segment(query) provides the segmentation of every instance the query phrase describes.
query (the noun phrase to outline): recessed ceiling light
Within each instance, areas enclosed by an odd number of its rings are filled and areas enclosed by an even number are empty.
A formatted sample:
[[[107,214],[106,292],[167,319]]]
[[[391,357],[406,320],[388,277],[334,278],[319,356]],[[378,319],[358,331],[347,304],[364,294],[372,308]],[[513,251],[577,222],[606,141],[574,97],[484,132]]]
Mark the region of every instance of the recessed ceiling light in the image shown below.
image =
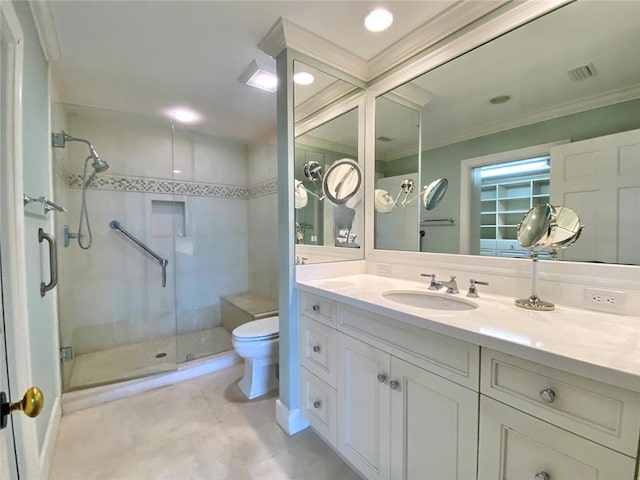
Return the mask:
[[[253,60],[244,72],[240,76],[238,80],[243,83],[266,91],[273,92],[277,91],[277,83],[278,83],[276,74],[268,70],[263,66],[259,66],[257,61]]]
[[[367,14],[364,18],[364,24],[368,31],[377,32],[385,30],[390,27],[393,22],[393,15],[387,10],[383,8],[376,8]]]
[[[308,85],[314,82],[314,77],[311,73],[304,71],[296,73],[295,73],[293,77],[293,81],[297,84],[302,85]]]
[[[495,105],[499,104],[502,104],[507,102],[512,98],[508,95],[501,95],[491,98],[488,102]]]
[[[188,108],[182,107],[178,107],[166,111],[165,113],[172,119],[178,122],[183,123],[193,123],[198,121],[202,118],[200,114]]]
[[[173,172],[174,174],[178,174],[183,173],[181,172],[183,171],[174,169]]]

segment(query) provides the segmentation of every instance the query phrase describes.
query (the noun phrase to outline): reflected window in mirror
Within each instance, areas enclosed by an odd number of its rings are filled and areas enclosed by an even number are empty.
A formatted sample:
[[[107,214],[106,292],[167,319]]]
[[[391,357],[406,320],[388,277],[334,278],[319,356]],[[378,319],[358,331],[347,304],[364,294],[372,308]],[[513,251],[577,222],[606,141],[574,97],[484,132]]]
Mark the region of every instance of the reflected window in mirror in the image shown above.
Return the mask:
[[[472,159],[544,145],[552,145],[545,154],[550,158],[548,193],[550,203],[574,208],[586,226],[579,243],[559,255],[558,259],[591,262],[640,264],[640,254],[629,233],[640,229],[640,171],[638,164],[640,140],[640,36],[637,2],[612,1],[572,3],[512,31],[422,75],[385,95],[425,92],[429,99],[420,109],[420,163],[412,171],[420,173],[416,183],[422,187],[437,178],[446,178],[449,182],[447,193],[435,211],[421,209],[417,227],[411,218],[408,225],[394,226],[394,230],[423,231],[422,241],[414,250],[442,253],[482,254],[477,238],[484,221],[481,202],[473,200],[475,182],[465,177],[461,164]],[[378,224],[381,215],[376,214],[375,248],[404,249],[384,242]],[[376,123],[388,121],[378,111],[380,105],[376,101]],[[512,225],[516,215],[511,215],[504,225]],[[450,217],[454,222],[429,222]],[[493,254],[502,255],[497,247]]]

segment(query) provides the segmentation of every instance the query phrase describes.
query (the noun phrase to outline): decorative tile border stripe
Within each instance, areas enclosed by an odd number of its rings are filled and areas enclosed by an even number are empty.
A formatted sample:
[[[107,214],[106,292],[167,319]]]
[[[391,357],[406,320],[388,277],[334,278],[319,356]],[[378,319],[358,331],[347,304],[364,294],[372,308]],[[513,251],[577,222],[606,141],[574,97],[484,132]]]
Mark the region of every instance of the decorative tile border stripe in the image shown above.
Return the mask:
[[[260,197],[272,194],[277,194],[278,190],[278,183],[277,179],[272,179],[265,182],[260,183],[249,187],[249,198],[253,198]]]
[[[272,179],[248,188],[240,186],[182,181],[176,181],[164,179],[155,179],[143,177],[121,176],[113,176],[100,174],[90,183],[89,188],[93,189],[164,194],[174,194],[196,196],[202,196],[222,198],[248,199],[277,193],[277,179]],[[78,173],[72,173],[67,176],[67,183],[70,188],[82,188],[82,175]]]

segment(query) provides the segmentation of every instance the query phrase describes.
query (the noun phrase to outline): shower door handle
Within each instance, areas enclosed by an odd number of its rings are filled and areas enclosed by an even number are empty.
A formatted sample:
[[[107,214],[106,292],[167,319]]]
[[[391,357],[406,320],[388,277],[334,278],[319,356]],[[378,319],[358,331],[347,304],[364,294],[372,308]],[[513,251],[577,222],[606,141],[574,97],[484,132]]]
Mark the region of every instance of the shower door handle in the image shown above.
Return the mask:
[[[38,240],[41,244],[45,239],[49,245],[49,255],[50,277],[50,282],[47,284],[41,281],[40,288],[40,292],[41,298],[45,296],[46,292],[52,290],[57,284],[58,279],[57,256],[57,248],[55,238],[51,235],[44,232],[42,228],[39,228],[38,233]]]

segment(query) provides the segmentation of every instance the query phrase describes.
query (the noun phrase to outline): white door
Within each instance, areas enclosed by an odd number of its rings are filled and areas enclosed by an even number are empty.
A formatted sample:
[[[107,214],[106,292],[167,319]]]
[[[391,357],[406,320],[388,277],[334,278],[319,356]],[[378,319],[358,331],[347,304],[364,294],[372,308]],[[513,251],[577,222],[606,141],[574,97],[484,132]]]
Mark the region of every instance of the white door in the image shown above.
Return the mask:
[[[585,227],[579,240],[569,248],[561,252],[561,258],[568,260],[631,264],[640,264],[640,250],[637,246],[637,233],[640,229],[640,129],[553,147],[551,151],[551,204],[564,205],[575,210]]]
[[[462,480],[475,480],[477,461],[478,416],[478,393],[468,389],[392,356],[391,363],[392,383],[393,390],[391,394],[391,479],[396,480],[420,480],[435,479]]]
[[[389,427],[390,403],[390,355],[345,335],[339,335],[337,370],[338,370],[337,386],[338,402],[338,450],[369,480],[389,479],[390,436]]]
[[[10,480],[19,479],[18,475],[14,435],[13,423],[10,415],[6,420],[6,424],[5,428],[0,429],[0,478]],[[6,395],[4,401],[8,401],[9,397],[8,367],[7,362],[5,336],[4,306],[2,291],[0,288],[0,305],[3,309],[0,309],[0,391]],[[2,263],[0,257],[0,279],[1,277],[1,267]]]

